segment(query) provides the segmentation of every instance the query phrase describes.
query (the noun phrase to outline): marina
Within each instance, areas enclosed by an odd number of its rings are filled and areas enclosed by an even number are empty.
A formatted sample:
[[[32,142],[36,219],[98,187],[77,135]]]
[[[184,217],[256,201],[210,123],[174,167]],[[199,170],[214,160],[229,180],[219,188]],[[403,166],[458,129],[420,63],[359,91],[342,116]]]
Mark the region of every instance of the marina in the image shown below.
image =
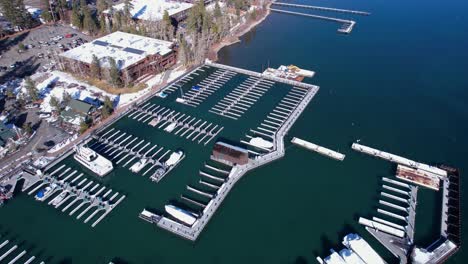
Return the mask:
[[[40,260],[35,256],[28,253],[28,248],[25,249],[25,241],[12,241],[8,239],[5,240],[4,236],[0,236],[0,263],[6,263],[11,264],[18,263],[41,264],[45,264],[46,262]]]
[[[105,132],[104,132],[102,136],[95,136],[96,143],[92,143],[91,147],[116,163],[114,164],[124,167],[130,166],[129,170],[135,173],[139,173],[142,172],[142,176],[149,175],[152,181],[158,182],[174,168],[185,156],[182,151],[171,160],[171,156],[177,153],[157,145],[121,131],[118,130],[111,129]]]
[[[96,136],[113,128],[146,141],[138,147],[151,143],[143,152],[157,144],[165,147],[159,154],[184,146],[186,157],[171,174],[158,184],[149,184],[146,177],[140,177],[149,166],[136,173],[129,169],[142,160],[137,158],[123,168],[121,163],[103,179],[98,178],[71,158],[65,158],[54,170],[62,165],[84,174],[76,183],[86,177],[111,188],[127,195],[125,201],[94,229],[76,223],[51,206],[43,206],[30,196],[20,193],[2,206],[2,230],[15,233],[44,248],[45,255],[38,254],[26,246],[20,248],[48,263],[128,263],[149,263],[161,261],[175,263],[227,263],[313,263],[317,255],[326,257],[330,247],[346,262],[345,256],[354,256],[341,244],[344,234],[359,233],[389,264],[399,261],[358,223],[359,216],[402,230],[406,221],[376,212],[376,208],[404,217],[403,211],[381,204],[380,199],[404,208],[408,196],[405,186],[387,181],[383,178],[412,186],[416,183],[395,178],[397,165],[369,158],[341,147],[358,138],[394,153],[399,153],[418,161],[447,162],[460,166],[460,172],[466,171],[463,152],[466,145],[463,109],[466,96],[465,82],[460,74],[466,63],[462,60],[465,26],[463,12],[465,3],[448,4],[446,12],[440,12],[440,5],[428,1],[423,18],[417,19],[417,5],[400,2],[365,2],[327,3],[353,10],[370,10],[373,17],[353,17],[336,13],[344,18],[364,22],[349,36],[333,35],[335,23],[312,22],[308,17],[283,15],[272,12],[265,21],[240,38],[240,42],[219,51],[219,62],[261,72],[265,65],[291,63],[317,71],[321,93],[305,111],[286,136],[286,155],[277,161],[250,172],[233,189],[194,243],[173,237],[173,233],[163,230],[136,217],[141,211],[154,224],[163,217],[171,218],[164,210],[165,204],[172,204],[199,214],[209,202],[208,198],[187,190],[187,185],[208,193],[215,193],[216,189],[206,184],[221,186],[229,174],[205,168],[204,163],[226,172],[231,169],[209,159],[211,147],[220,137],[251,142],[267,150],[239,144],[248,149],[250,158],[267,153],[274,140],[259,134],[251,135],[250,129],[266,134],[270,133],[255,127],[263,123],[262,128],[273,131],[281,121],[283,114],[271,111],[284,95],[276,86],[263,95],[238,121],[207,112],[245,78],[238,75],[196,107],[177,103],[174,99],[194,86],[214,70],[208,66],[193,69],[196,74],[183,76],[175,81],[180,87],[167,86],[167,97],[156,96],[145,102],[160,105],[223,127],[223,131],[203,148],[173,134],[147,125],[152,119],[144,123],[127,118],[131,112],[117,113],[124,117]],[[408,257],[417,257],[420,264],[426,261],[463,263],[466,256],[465,249],[457,250],[465,238],[460,231],[462,183],[449,173],[446,180],[440,180],[438,192],[419,186],[415,240],[418,244]],[[337,164],[321,157],[315,158],[289,143],[293,135],[346,153],[346,160]],[[409,15],[392,21],[392,10],[400,10],[402,5]],[[438,27],[430,27],[427,21],[437,17]],[[114,234],[123,239],[111,239],[105,234]],[[439,217],[438,210],[441,205],[446,212]],[[426,41],[443,36],[445,41]],[[67,239],[56,237],[57,232],[65,234]],[[386,190],[383,185],[399,191]],[[54,200],[55,192],[46,202]],[[200,172],[217,178],[204,177]],[[133,136],[123,143],[132,142]],[[271,117],[264,121],[267,112]],[[444,85],[449,78],[451,85]]]
[[[159,227],[189,240],[195,241],[236,182],[248,172],[258,167],[280,158],[285,155],[284,144],[284,136],[294,123],[318,91],[318,87],[313,85],[300,83],[295,81],[274,77],[264,77],[271,81],[285,83],[293,86],[291,90],[279,103],[286,102],[289,106],[288,111],[280,110],[281,105],[277,105],[276,110],[283,113],[280,120],[275,130],[269,130],[265,133],[257,131],[262,129],[266,130],[265,126],[258,127],[257,130],[250,130],[254,135],[259,135],[263,137],[268,137],[273,143],[271,150],[269,149],[261,154],[250,149],[248,153],[255,153],[253,157],[244,165],[234,164],[225,160],[220,160],[212,156],[210,162],[220,163],[224,166],[229,166],[230,169],[226,177],[226,170],[222,169],[210,169],[215,166],[205,164],[205,170],[210,170],[213,172],[200,171],[200,175],[206,178],[206,180],[199,180],[198,183],[211,189],[210,192],[202,190],[196,187],[188,185],[186,187],[193,195],[197,195],[208,200],[206,204],[198,202],[188,202],[199,206],[199,212],[195,221],[189,221],[172,216],[159,215],[156,217],[158,221],[150,221]],[[247,74],[251,76],[262,76],[262,74],[236,68],[229,66],[212,63],[207,63],[210,67],[215,67],[236,72],[239,74]],[[189,201],[194,201],[193,199],[184,195],[182,200]],[[215,173],[224,174],[223,178],[212,175]],[[212,180],[214,182],[207,184],[207,180]]]
[[[145,104],[142,106],[138,106],[134,108],[134,112],[129,114],[129,117],[139,122],[147,123],[150,126],[164,131],[197,143],[206,145],[216,137],[222,131],[224,127],[205,121],[202,119],[171,110],[165,107],[161,107],[153,104]]]
[[[25,171],[22,174],[19,179],[23,178],[35,183],[28,186],[23,187],[23,192],[27,192],[28,195],[35,195],[37,201],[46,203],[54,207],[62,212],[66,212],[71,216],[78,212],[80,212],[76,219],[79,219],[85,216],[84,223],[92,222],[91,226],[94,227],[98,224],[116,207],[124,200],[126,196],[113,191],[109,188],[100,185],[100,184],[82,177],[84,173],[78,174],[77,170],[71,171],[71,169],[62,165],[50,173],[45,173],[42,175],[33,175]],[[44,190],[48,188],[50,192],[44,192]],[[58,171],[63,173],[57,175]]]

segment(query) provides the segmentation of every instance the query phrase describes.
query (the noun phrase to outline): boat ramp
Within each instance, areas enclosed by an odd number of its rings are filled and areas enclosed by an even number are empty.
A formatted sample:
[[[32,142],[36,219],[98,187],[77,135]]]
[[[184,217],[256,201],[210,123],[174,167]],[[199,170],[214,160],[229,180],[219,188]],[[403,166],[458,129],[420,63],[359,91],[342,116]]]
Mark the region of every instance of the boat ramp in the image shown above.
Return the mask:
[[[293,143],[297,145],[316,152],[323,155],[327,156],[340,161],[344,161],[345,155],[335,151],[317,145],[307,141],[295,137],[290,141]]]

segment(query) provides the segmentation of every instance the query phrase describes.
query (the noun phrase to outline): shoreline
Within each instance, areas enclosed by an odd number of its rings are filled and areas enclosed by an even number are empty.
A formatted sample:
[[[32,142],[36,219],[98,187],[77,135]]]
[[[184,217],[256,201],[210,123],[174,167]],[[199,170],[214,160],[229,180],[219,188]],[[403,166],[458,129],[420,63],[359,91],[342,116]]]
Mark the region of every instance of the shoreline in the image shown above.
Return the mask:
[[[228,46],[232,45],[241,41],[240,38],[241,37],[253,29],[262,22],[269,16],[271,12],[270,8],[273,2],[269,2],[266,6],[266,10],[260,18],[254,21],[248,22],[240,26],[240,31],[236,30],[232,36],[228,36],[223,39],[219,42],[213,45],[208,52],[207,58],[215,63],[218,59],[218,54],[221,49]]]

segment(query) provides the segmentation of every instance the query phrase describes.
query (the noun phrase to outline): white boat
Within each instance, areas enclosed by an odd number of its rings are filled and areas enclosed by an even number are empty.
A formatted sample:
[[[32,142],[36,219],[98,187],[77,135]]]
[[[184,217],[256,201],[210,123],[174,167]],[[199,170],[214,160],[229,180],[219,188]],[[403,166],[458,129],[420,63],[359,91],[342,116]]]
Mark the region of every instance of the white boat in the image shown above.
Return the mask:
[[[130,170],[135,173],[136,173],[140,172],[142,168],[146,165],[148,160],[146,159],[141,159],[141,160],[137,162],[130,167]]]
[[[165,161],[165,165],[168,167],[174,166],[175,165],[180,161],[183,156],[183,151],[177,151],[172,153],[167,161]]]
[[[39,201],[43,201],[55,190],[56,186],[56,184],[52,184],[52,185],[46,187],[45,189],[39,190],[35,197],[35,199]]]
[[[254,137],[248,142],[252,145],[260,148],[271,149],[273,148],[273,143],[260,137]]]
[[[113,168],[112,162],[108,160],[91,149],[87,147],[81,146],[75,146],[75,152],[74,158],[81,164],[93,172],[102,177],[109,173]]]
[[[349,249],[345,248],[346,249],[342,249],[339,253],[340,255],[346,263],[351,264],[366,264],[356,253]]]
[[[325,263],[328,264],[346,264],[346,263],[343,259],[338,253],[333,250],[331,250],[332,252],[332,254],[325,258],[324,259]]]
[[[196,215],[190,212],[180,208],[173,205],[165,205],[165,209],[167,213],[168,213],[175,218],[191,226],[194,224],[197,219]]]
[[[176,128],[177,124],[177,122],[172,122],[171,124],[167,126],[164,130],[165,131],[170,133],[171,132]]]
[[[68,195],[68,191],[63,191],[63,192],[52,200],[51,204],[54,206],[56,206],[65,199]]]
[[[176,101],[176,102],[181,103],[185,103],[185,99],[181,98],[177,98]]]
[[[344,237],[342,242],[344,246],[345,246],[355,252],[365,263],[380,264],[384,264],[386,263],[370,245],[361,237],[357,234],[351,233]]]

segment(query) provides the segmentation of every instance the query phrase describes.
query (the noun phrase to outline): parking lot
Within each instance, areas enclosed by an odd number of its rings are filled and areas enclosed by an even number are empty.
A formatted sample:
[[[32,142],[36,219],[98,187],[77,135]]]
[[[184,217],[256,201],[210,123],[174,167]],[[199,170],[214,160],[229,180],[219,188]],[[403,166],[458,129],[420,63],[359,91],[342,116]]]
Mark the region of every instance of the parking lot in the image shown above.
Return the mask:
[[[68,26],[60,25],[43,26],[6,39],[0,40],[0,82],[2,82],[17,77],[22,77],[33,73],[36,71],[45,71],[53,68],[55,62],[54,57],[64,51],[79,46],[88,41],[92,40],[92,37],[86,35]],[[25,47],[24,51],[18,52],[21,46]]]

